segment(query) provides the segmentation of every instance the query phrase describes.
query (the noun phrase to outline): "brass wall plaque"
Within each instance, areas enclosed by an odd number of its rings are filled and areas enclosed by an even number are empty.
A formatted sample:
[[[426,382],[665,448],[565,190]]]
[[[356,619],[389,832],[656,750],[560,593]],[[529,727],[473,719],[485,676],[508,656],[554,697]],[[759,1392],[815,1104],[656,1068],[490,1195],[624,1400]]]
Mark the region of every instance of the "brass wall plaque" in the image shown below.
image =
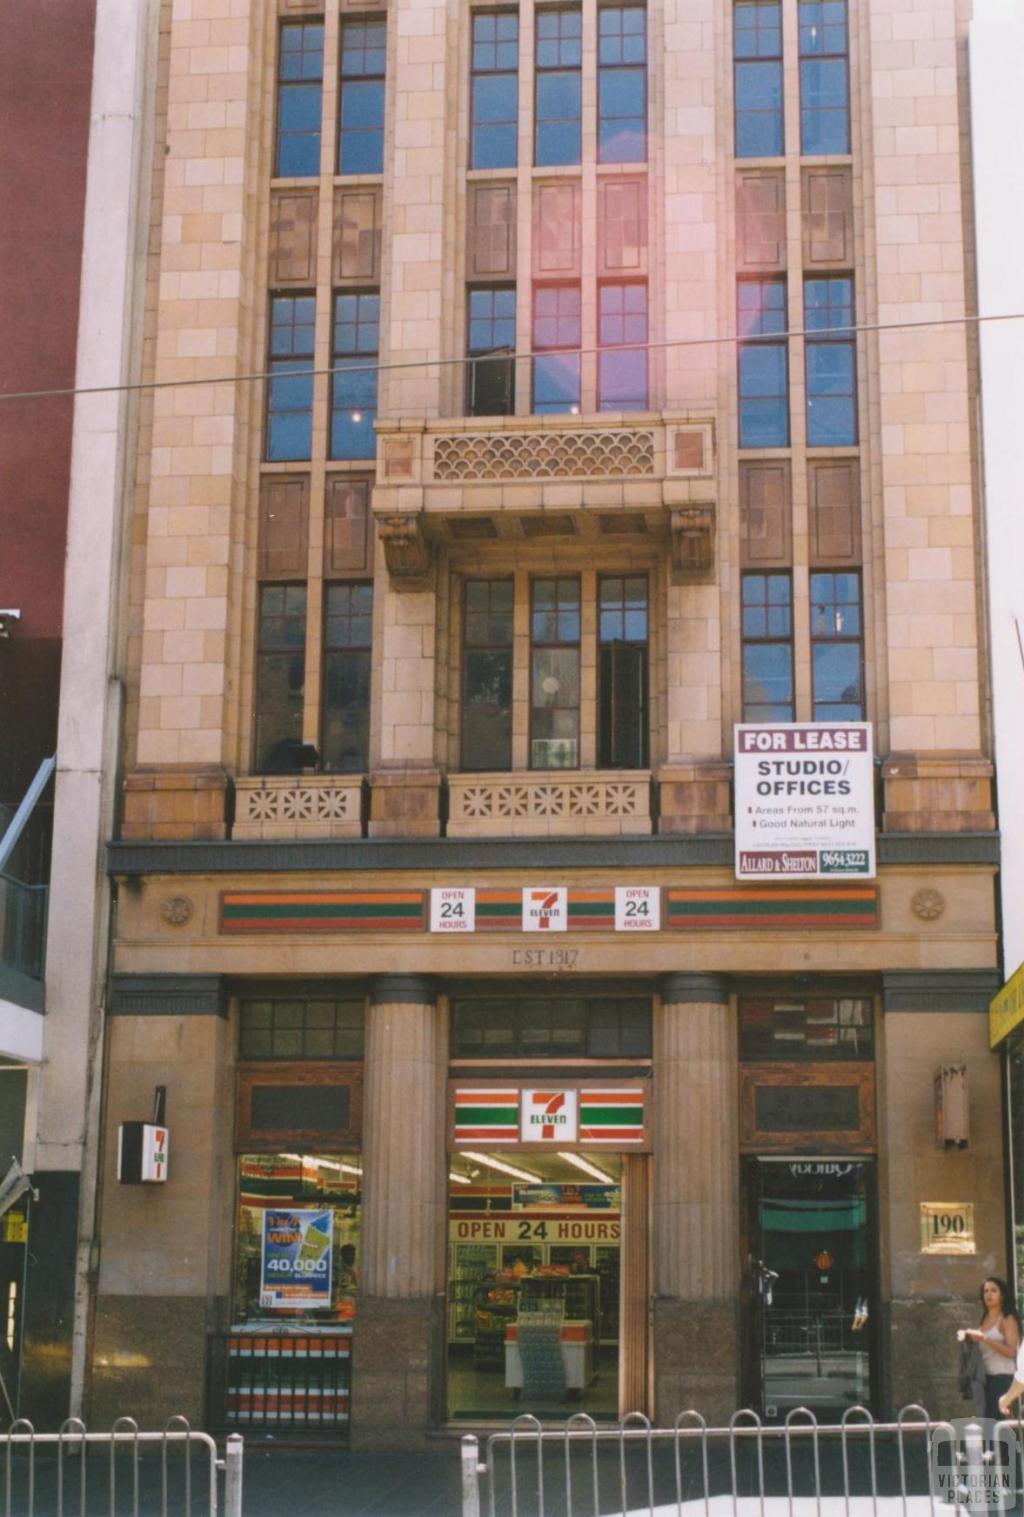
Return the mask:
[[[921,1202],[920,1206],[921,1224],[921,1252],[927,1254],[956,1255],[972,1255],[976,1253],[973,1204],[953,1202]]]

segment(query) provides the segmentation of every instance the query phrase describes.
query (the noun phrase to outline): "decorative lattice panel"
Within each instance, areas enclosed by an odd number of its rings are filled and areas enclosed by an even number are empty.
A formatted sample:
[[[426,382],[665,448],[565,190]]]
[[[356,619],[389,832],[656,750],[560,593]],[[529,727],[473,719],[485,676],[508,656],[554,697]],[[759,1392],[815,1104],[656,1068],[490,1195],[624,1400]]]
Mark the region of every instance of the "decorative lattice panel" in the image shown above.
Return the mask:
[[[235,821],[231,836],[237,838],[318,836],[323,837],[360,835],[362,813],[362,785],[360,779],[330,777],[240,779],[235,785]]]
[[[475,481],[626,477],[649,477],[655,474],[655,440],[653,431],[638,429],[609,429],[605,430],[439,434],[434,439],[434,479],[438,481],[470,482]]]
[[[564,834],[593,832],[608,833],[642,833],[650,831],[650,784],[646,774],[633,777],[576,777],[513,780],[508,777],[452,777],[449,782],[449,835],[538,835],[555,831]]]

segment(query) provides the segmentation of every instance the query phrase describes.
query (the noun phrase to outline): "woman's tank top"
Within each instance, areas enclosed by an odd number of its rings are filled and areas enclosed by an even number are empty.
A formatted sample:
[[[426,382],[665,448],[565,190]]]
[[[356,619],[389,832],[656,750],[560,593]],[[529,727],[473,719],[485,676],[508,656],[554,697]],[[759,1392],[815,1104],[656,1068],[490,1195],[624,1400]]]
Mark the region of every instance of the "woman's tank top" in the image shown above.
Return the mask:
[[[999,1321],[992,1327],[985,1331],[984,1337],[978,1342],[987,1375],[1003,1375],[1012,1374],[1014,1361],[989,1346],[985,1339],[1006,1343],[1007,1340],[1002,1328],[1004,1318],[1000,1317]]]

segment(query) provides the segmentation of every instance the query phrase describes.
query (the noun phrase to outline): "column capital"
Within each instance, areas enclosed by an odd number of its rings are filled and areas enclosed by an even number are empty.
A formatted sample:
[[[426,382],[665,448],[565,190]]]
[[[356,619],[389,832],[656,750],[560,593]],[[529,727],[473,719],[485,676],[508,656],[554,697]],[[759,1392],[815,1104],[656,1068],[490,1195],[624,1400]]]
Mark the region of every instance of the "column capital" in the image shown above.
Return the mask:
[[[673,972],[661,976],[658,984],[659,994],[663,1004],[728,1004],[730,988],[728,977],[717,973],[687,972]]]
[[[400,1004],[421,1005],[431,1005],[436,1002],[438,993],[436,979],[430,975],[412,974],[383,974],[372,977],[370,984],[370,996],[371,1006]]]

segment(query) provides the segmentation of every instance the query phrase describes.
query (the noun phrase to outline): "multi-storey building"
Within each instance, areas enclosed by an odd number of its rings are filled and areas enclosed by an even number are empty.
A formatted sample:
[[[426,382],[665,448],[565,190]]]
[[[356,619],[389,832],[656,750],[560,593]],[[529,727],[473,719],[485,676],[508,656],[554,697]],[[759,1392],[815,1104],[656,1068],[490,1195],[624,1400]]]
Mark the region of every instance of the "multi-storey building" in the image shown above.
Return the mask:
[[[660,0],[659,4],[169,0],[160,9],[140,412],[134,477],[122,819],[108,855],[116,892],[91,1390],[92,1412],[186,1413],[229,1425],[350,1428],[357,1442],[386,1442],[531,1406],[722,1415],[736,1407],[948,1405],[955,1399],[953,1339],[984,1274],[1006,1268],[999,1082],[984,1013],[998,980],[993,881],[997,861],[979,588],[972,261],[964,106],[966,8],[956,0]],[[739,722],[872,723],[877,795],[877,877],[748,882],[733,874],[732,728]],[[118,1124],[146,1117],[162,1085],[171,1147],[167,1183],[127,1188],[114,1179]],[[933,1137],[934,1075],[942,1066],[967,1067],[970,1124],[941,1152]]]

